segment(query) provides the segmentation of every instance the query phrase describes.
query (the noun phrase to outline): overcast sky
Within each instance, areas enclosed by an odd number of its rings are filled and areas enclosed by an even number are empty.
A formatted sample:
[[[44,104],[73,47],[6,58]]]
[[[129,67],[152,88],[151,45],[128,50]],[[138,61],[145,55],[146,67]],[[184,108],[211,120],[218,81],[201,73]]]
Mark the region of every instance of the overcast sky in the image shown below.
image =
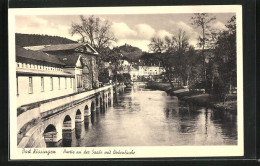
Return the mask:
[[[192,20],[191,21],[192,14],[137,14],[133,14],[123,15],[94,15],[96,16],[110,21],[112,25],[111,30],[118,39],[117,43],[114,43],[115,46],[119,46],[126,43],[138,47],[144,51],[148,51],[148,44],[150,43],[150,39],[155,36],[163,37],[167,35],[170,36],[177,33],[178,29],[182,28],[182,29],[186,31],[190,39],[189,40],[190,44],[196,46],[197,40],[200,33],[201,33],[199,28],[197,28],[191,24]],[[80,23],[79,15],[33,15],[28,16],[16,16],[16,25],[15,29],[16,33],[35,34],[45,34],[54,36],[58,36],[65,37],[76,41],[80,38],[77,35],[73,36],[70,35],[69,30],[72,22],[76,23]],[[220,14],[211,14],[212,16],[216,16],[216,21],[212,22],[212,27],[219,29],[226,29],[225,25],[230,18],[235,14],[233,13],[222,13]],[[89,15],[85,15],[86,17]]]

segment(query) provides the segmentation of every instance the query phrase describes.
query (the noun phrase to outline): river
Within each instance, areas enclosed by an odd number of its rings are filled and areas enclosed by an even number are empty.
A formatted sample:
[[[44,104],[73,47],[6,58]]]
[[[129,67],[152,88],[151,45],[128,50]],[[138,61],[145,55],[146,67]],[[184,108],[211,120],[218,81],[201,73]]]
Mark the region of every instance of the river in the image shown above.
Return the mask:
[[[69,133],[63,133],[63,139],[59,146],[66,147],[90,147],[113,146],[163,146],[198,145],[237,145],[237,116],[224,111],[208,109],[188,104],[180,100],[175,96],[166,95],[168,94],[163,91],[146,89],[144,86],[134,86],[129,88],[125,88],[124,92],[114,96],[114,101],[113,106],[110,106],[106,109],[94,111],[89,117],[85,117],[85,121],[81,123],[77,123],[74,131]]]

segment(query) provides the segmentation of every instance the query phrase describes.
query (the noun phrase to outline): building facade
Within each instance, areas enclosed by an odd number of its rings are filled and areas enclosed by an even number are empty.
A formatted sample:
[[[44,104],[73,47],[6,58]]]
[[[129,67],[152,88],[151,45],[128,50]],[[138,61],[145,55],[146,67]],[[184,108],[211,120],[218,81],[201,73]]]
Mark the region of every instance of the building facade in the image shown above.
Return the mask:
[[[47,45],[43,46],[20,47],[16,45],[16,65],[17,97],[17,107],[28,104],[46,100],[63,96],[83,91],[90,90],[98,86],[98,73],[96,63],[96,59],[98,54],[92,47],[87,44],[81,43],[75,43],[73,44]]]
[[[164,71],[165,73],[165,69],[163,67],[157,66],[131,66],[131,70],[130,72],[131,78],[133,81],[138,80],[140,80],[142,78],[149,79],[147,78],[152,79],[153,79],[153,78],[162,74],[163,74]]]

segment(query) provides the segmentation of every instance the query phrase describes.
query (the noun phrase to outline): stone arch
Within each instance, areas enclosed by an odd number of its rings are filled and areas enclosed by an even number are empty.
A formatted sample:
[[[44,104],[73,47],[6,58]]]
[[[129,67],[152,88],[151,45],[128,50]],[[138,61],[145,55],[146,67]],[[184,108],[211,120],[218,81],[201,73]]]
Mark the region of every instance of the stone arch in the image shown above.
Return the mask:
[[[89,106],[87,105],[85,105],[84,110],[84,116],[89,116],[90,115]]]
[[[66,115],[63,121],[63,125],[62,129],[65,130],[72,130],[72,120],[70,116],[68,115]]]
[[[76,115],[81,115],[81,112],[79,108],[76,113]]]
[[[58,133],[55,126],[53,124],[49,124],[45,129],[43,135],[44,135],[44,139],[47,147],[53,147],[55,146],[55,142],[56,144],[60,139],[58,137],[57,133]]]
[[[82,114],[79,108],[76,112],[75,121],[76,122],[82,122],[83,121]]]

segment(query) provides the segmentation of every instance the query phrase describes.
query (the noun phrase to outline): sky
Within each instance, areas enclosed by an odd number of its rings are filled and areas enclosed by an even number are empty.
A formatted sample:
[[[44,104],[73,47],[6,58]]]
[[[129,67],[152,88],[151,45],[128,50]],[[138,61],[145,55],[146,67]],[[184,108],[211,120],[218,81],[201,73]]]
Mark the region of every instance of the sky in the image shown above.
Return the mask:
[[[94,15],[95,17],[99,17],[103,20],[108,20],[111,24],[111,31],[115,36],[118,40],[117,42],[112,44],[112,46],[118,46],[122,45],[126,43],[139,48],[145,51],[149,51],[148,45],[150,42],[151,38],[155,36],[160,37],[171,36],[176,34],[180,28],[184,30],[187,34],[189,38],[189,43],[195,47],[197,47],[197,43],[199,35],[201,34],[201,30],[195,26],[191,24],[192,22],[191,18],[194,14],[126,14],[118,14],[116,15]],[[54,36],[59,36],[68,38],[76,41],[80,39],[80,36],[76,35],[72,36],[70,33],[70,28],[72,23],[80,23],[80,15],[17,15],[15,18],[15,33],[32,34],[44,34]],[[216,20],[212,23],[210,27],[222,30],[226,29],[225,25],[230,18],[235,14],[233,13],[218,13],[209,15],[216,16]],[[87,17],[91,15],[83,15]]]

